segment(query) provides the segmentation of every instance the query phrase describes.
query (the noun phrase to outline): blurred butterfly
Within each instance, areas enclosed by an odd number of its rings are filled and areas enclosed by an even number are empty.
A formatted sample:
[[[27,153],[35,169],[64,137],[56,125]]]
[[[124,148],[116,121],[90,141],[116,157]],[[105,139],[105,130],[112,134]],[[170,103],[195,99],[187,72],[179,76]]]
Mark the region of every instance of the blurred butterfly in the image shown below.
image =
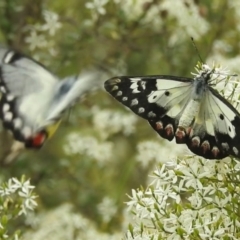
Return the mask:
[[[214,82],[213,75],[216,74],[215,70],[208,67],[203,67],[194,78],[189,78],[163,75],[149,76],[127,76],[113,77],[105,82],[105,89],[117,100],[132,110],[134,113],[147,120],[153,129],[162,137],[170,141],[175,138],[177,144],[186,144],[189,149],[194,153],[208,159],[221,159],[227,156],[232,155],[236,157],[240,157],[240,114],[230,103],[213,88]]]
[[[40,148],[44,143],[55,131],[60,123],[62,114],[66,109],[70,107],[81,97],[88,91],[94,88],[99,77],[99,75],[96,71],[91,73],[87,72],[75,77],[67,77],[61,81],[38,62],[16,51],[2,47],[0,47],[0,90],[1,94],[0,107],[0,118],[2,119],[4,128],[10,130],[16,140],[24,143],[27,148]]]

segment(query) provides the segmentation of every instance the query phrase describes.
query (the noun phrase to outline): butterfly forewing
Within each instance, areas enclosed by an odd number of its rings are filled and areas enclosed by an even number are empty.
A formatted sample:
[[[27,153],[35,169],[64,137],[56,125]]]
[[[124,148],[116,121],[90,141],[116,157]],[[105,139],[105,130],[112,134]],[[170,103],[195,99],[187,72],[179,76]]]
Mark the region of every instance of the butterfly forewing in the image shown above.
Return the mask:
[[[171,140],[174,138],[174,131],[175,133],[179,117],[191,95],[191,91],[192,79],[188,78],[173,78],[170,76],[150,76],[146,77],[121,77],[113,78],[105,82],[105,87],[108,92],[119,101],[129,108],[138,115],[148,120],[150,124],[157,133],[164,138]]]

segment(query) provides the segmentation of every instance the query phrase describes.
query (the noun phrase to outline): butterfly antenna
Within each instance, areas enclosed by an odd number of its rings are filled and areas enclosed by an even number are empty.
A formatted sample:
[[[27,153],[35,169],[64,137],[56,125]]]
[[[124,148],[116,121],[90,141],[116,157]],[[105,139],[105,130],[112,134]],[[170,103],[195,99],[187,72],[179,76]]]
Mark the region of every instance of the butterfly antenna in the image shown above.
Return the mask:
[[[203,61],[201,57],[198,49],[192,36],[191,39],[191,40],[197,54],[202,64],[203,64]]]

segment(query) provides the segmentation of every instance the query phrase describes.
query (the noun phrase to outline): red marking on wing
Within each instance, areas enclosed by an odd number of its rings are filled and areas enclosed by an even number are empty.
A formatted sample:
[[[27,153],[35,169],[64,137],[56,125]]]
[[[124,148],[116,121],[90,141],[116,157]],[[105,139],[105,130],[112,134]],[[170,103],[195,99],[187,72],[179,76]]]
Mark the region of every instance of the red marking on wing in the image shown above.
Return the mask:
[[[25,146],[28,148],[41,148],[44,143],[47,139],[47,132],[43,130],[38,132],[34,135],[34,136],[26,141]]]

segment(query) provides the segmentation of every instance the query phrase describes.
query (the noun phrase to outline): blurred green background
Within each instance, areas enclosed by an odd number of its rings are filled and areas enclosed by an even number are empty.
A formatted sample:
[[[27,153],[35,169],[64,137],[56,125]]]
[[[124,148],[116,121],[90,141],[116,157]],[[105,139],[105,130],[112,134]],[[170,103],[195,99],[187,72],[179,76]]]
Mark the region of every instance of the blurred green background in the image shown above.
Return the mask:
[[[2,44],[16,49],[38,60],[61,79],[69,75],[74,75],[93,66],[98,66],[120,75],[143,75],[164,74],[189,77],[199,59],[198,55],[191,41],[193,37],[202,59],[211,64],[213,61],[229,68],[231,72],[239,74],[240,60],[239,56],[240,2],[236,0],[209,1],[171,0],[73,0],[66,1],[45,0],[0,0],[0,39]],[[38,151],[25,151],[20,154],[15,162],[6,167],[1,167],[0,178],[2,182],[12,177],[19,177],[23,175],[31,179],[31,184],[36,187],[35,191],[38,195],[38,207],[35,214],[20,219],[12,225],[9,232],[20,228],[24,234],[23,239],[92,239],[96,233],[96,239],[119,239],[129,221],[125,202],[129,200],[127,194],[131,195],[131,189],[147,185],[149,172],[160,161],[166,161],[185,149],[158,138],[146,122],[125,109],[105,92],[100,89],[75,106],[70,112],[65,114],[63,121],[55,135]],[[6,142],[6,133],[2,131],[1,150],[2,156],[9,149],[10,143]],[[83,216],[86,226],[82,228],[72,223],[73,215]],[[96,230],[92,235],[82,235],[93,228]],[[63,220],[65,215],[70,217],[65,222]],[[73,234],[64,235],[68,231]],[[62,221],[62,225],[55,224]],[[84,221],[79,218],[77,222]],[[69,229],[68,224],[74,229]],[[55,211],[59,210],[59,216]]]

